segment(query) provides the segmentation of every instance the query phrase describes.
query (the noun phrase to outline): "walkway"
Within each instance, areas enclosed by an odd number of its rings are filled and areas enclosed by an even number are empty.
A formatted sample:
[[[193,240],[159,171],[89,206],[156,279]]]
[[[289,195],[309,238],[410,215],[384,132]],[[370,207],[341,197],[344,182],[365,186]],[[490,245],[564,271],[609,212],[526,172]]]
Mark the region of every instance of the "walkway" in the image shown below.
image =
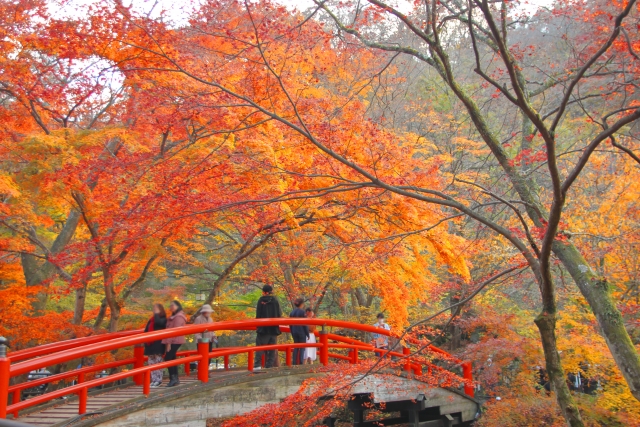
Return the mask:
[[[46,409],[30,413],[20,417],[18,421],[36,426],[61,426],[70,424],[74,421],[79,420],[78,411],[79,407],[77,398],[58,400],[47,405]],[[123,386],[117,386],[102,390],[98,390],[89,394],[87,402],[87,416],[104,412],[111,408],[123,405],[126,402],[130,403],[144,398],[142,387],[131,383]],[[170,393],[198,382],[194,375],[189,377],[180,377],[181,385],[173,388],[161,387],[151,389],[150,396]],[[238,372],[222,371],[215,374],[214,378],[220,378],[238,374]]]

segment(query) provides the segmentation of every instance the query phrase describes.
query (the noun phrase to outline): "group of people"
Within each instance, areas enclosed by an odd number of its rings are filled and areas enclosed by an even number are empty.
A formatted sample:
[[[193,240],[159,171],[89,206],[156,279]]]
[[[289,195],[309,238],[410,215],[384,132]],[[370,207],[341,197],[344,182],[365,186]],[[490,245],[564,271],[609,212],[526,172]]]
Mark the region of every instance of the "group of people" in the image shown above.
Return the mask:
[[[164,308],[161,304],[154,304],[153,309],[153,314],[147,323],[145,328],[145,332],[155,331],[179,327],[186,325],[188,320],[179,301],[175,300],[169,305],[170,313],[168,317]],[[144,354],[148,356],[148,364],[151,365],[167,361],[175,360],[179,349],[186,341],[184,336],[178,336],[156,341],[145,343],[145,349]],[[213,323],[211,316],[213,310],[210,305],[206,304],[200,309],[200,313],[196,318],[193,324],[200,324]],[[194,335],[198,342],[205,340],[209,342],[209,349],[212,350],[213,344],[216,340],[215,332],[205,332]],[[169,375],[169,382],[166,387],[172,387],[179,384],[178,370],[177,366],[168,367]],[[151,387],[159,387],[163,381],[163,369],[151,371]]]
[[[273,288],[269,285],[264,285],[262,289],[263,294],[258,301],[256,309],[256,318],[277,318],[282,317],[282,312],[278,300],[273,294]],[[282,334],[279,326],[275,325],[272,326],[257,327],[256,346],[276,345],[278,336]],[[294,343],[316,343],[315,334],[316,329],[315,326],[300,325],[291,325],[290,330]],[[296,365],[309,364],[313,363],[317,357],[317,350],[314,346],[307,348],[295,348],[293,351],[292,364]],[[268,368],[280,366],[276,350],[267,350],[265,351],[257,351],[254,360],[254,370],[259,370],[262,366],[262,358],[264,353],[265,360],[264,367]],[[294,301],[294,308],[288,317],[295,318],[313,318],[315,315],[312,309],[304,307],[304,301],[301,297]]]
[[[154,304],[152,316],[146,324],[145,332],[155,331],[185,326],[188,322],[187,318],[179,301],[175,300],[169,305],[170,315],[166,314],[164,307],[160,304]],[[184,336],[177,336],[152,342],[146,343],[144,353],[148,358],[148,365],[175,360],[178,350],[186,341]],[[256,309],[256,319],[282,318],[282,312],[278,299],[273,294],[273,288],[269,285],[264,285]],[[310,344],[316,344],[315,326],[303,325],[291,325],[290,330],[294,343],[299,344],[305,343]],[[276,345],[281,331],[278,325],[257,327],[256,346],[263,346]],[[292,360],[293,365],[313,364],[317,357],[317,347],[302,348],[302,346],[293,349]],[[254,361],[254,370],[262,369],[262,358],[264,354],[264,368],[270,368],[280,366],[276,350],[256,351]],[[306,308],[302,298],[297,298],[294,302],[294,309],[289,313],[289,318],[313,318],[315,314],[311,308]],[[194,324],[204,324],[213,323],[211,316],[213,310],[210,305],[206,304],[199,311],[199,315],[194,319]],[[209,342],[209,351],[212,351],[213,345],[217,340],[215,332],[206,332],[195,334],[196,342]],[[383,334],[373,334],[374,345],[378,348],[389,349],[389,343],[388,336]],[[179,385],[178,370],[177,366],[168,367],[169,375],[168,387]],[[151,371],[151,387],[159,387],[163,381],[163,369]],[[390,330],[389,325],[384,322],[384,315],[380,312],[375,327]]]

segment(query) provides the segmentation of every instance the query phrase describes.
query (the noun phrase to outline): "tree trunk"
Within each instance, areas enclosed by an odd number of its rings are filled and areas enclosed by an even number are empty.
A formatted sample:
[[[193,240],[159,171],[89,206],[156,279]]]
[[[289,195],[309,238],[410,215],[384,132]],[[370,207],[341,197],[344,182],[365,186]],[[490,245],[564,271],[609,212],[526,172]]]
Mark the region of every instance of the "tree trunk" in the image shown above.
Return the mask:
[[[567,384],[564,370],[561,364],[558,352],[555,332],[556,318],[556,313],[541,312],[535,320],[539,330],[545,356],[546,368],[549,378],[552,390],[556,395],[556,399],[567,422],[570,427],[584,427],[579,410],[573,399]]]
[[[116,304],[114,308],[111,308],[110,313],[110,317],[109,332],[117,332],[119,319],[121,315],[121,309],[120,305]]]
[[[621,315],[606,290],[606,286],[594,286],[599,280],[593,273],[585,259],[575,246],[569,243],[565,244],[556,241],[552,247],[553,251],[570,273],[573,279],[593,310],[611,352],[634,396],[640,400],[640,361],[639,356],[621,320]],[[520,198],[526,205],[526,212],[536,226],[540,227],[544,226],[542,214],[546,210],[536,196],[536,187],[532,179],[521,175],[511,162],[499,140],[490,128],[485,118],[477,104],[458,83],[436,67],[441,76],[465,106],[477,130],[506,174]],[[451,68],[448,61],[441,65]]]
[[[74,311],[73,324],[76,325],[81,325],[85,309],[86,294],[87,288],[87,283],[85,282],[82,287],[81,287],[76,290]]]
[[[257,249],[269,241],[271,235],[264,237],[250,247],[251,240],[247,241],[242,247],[234,260],[229,264],[215,281],[214,281],[212,289],[210,291],[204,304],[212,304],[216,296],[228,278],[233,272],[236,266],[242,261],[251,255]],[[198,312],[195,314],[199,314],[199,310]]]
[[[640,400],[640,358],[622,321],[622,317],[620,313],[608,292],[606,281],[597,277],[583,256],[573,244],[555,241],[552,247],[552,251],[560,260],[571,276],[590,306],[598,321],[602,333],[614,358],[635,398]],[[544,226],[541,215],[545,210],[535,196],[535,185],[531,180],[519,174],[517,170],[510,164],[507,156],[495,137],[491,132],[478,107],[457,85],[452,84],[462,94],[458,97],[463,101],[478,130],[509,178],[519,196],[527,205],[526,210],[529,216],[536,226]]]
[[[107,302],[105,298],[103,298],[98,314],[95,320],[93,328],[95,330],[99,329],[105,317],[106,313],[107,306]]]
[[[36,286],[40,284],[39,278],[41,269],[42,268],[40,263],[38,263],[37,258],[29,254],[23,253],[21,255],[21,261],[23,273],[25,278],[26,286],[29,287]],[[46,290],[43,292],[39,292],[36,299],[34,300],[32,305],[33,309],[33,314],[36,316],[41,316],[43,311],[45,308],[48,297]]]
[[[21,262],[27,286],[37,286],[42,284],[52,277],[55,271],[55,267],[47,261],[43,262],[39,262],[35,256],[24,253],[21,256]],[[60,253],[69,242],[75,233],[81,216],[77,210],[72,209],[69,214],[62,229],[52,244],[50,251],[52,255],[56,255]],[[34,313],[37,315],[43,311],[48,300],[48,284],[47,284],[34,303]]]
[[[115,287],[111,270],[111,266],[105,264],[102,268],[104,284],[105,297],[106,303],[110,310],[110,321],[109,332],[116,332],[120,315],[121,307],[117,300],[117,296],[115,292]]]
[[[603,335],[614,359],[629,387],[631,392],[636,399],[640,400],[640,358],[625,327],[622,316],[609,292],[609,284],[605,279],[596,275],[576,247],[571,244],[555,241],[553,247],[553,251],[567,269],[590,306],[595,315]]]
[[[312,308],[313,311],[316,315],[317,316],[320,309],[321,304],[325,297],[330,285],[332,285],[331,284],[330,280],[323,288],[320,294],[313,305]],[[345,307],[347,307],[347,304],[345,304]]]

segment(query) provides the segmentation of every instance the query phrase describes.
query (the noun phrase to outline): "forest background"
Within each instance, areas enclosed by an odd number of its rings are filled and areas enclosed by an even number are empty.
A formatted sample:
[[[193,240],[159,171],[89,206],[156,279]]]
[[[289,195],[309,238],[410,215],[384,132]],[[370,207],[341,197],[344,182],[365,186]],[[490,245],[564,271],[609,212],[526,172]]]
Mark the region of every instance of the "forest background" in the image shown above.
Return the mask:
[[[154,302],[184,301],[190,315],[204,302],[215,305],[215,320],[251,317],[263,283],[273,284],[286,311],[296,297],[303,297],[319,316],[371,323],[382,310],[396,332],[412,325],[407,339],[419,343],[426,340],[474,362],[474,377],[489,400],[479,425],[636,425],[640,415],[640,264],[638,214],[640,186],[637,83],[640,60],[640,13],[636,1],[559,1],[539,7],[520,1],[450,0],[407,3],[314,1],[303,12],[268,2],[205,1],[180,9],[162,9],[162,3],[107,1],[83,3],[13,0],[0,3],[0,334],[9,337],[13,350],[76,336],[142,327]],[[598,385],[592,394],[571,391],[567,377],[578,373]],[[546,393],[538,382],[542,367],[554,393]]]

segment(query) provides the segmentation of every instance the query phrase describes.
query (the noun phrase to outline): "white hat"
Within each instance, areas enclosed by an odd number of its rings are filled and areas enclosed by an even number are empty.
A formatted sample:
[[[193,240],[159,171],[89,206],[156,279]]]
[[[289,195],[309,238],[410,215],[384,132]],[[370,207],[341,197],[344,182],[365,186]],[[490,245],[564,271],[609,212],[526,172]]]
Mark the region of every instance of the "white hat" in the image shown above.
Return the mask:
[[[200,311],[204,313],[213,313],[214,311],[210,305],[208,304],[204,304],[206,305],[203,305]]]

